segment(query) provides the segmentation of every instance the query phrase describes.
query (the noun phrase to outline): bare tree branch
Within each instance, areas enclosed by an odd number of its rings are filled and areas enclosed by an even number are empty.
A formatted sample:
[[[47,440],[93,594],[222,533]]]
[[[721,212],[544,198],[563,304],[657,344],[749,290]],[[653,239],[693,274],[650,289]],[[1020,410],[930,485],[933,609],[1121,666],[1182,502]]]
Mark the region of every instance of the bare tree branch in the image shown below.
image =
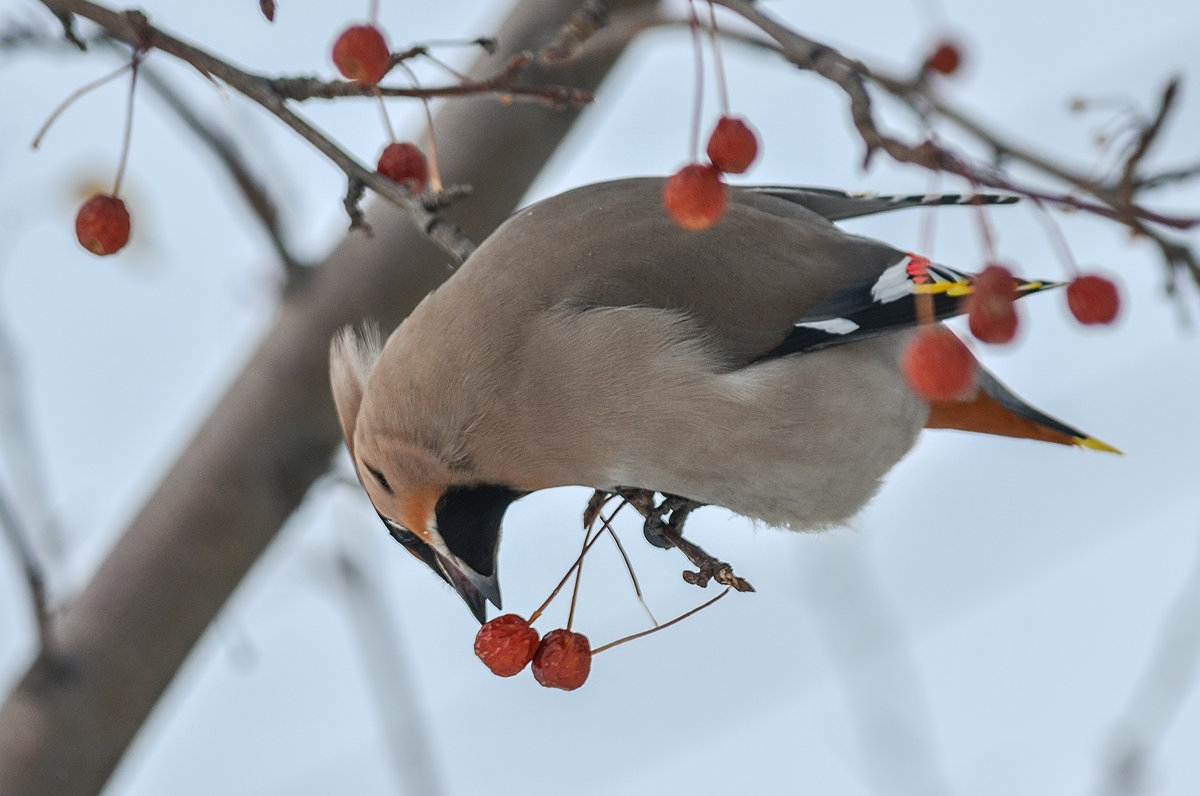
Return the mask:
[[[318,476],[326,471],[331,451],[342,442],[328,389],[328,342],[338,328],[371,316],[390,329],[448,274],[445,257],[408,219],[388,204],[376,202],[366,210],[375,236],[349,235],[300,288],[285,294],[276,320],[252,358],[80,595],[53,618],[57,667],[35,660],[0,709],[0,794],[73,796],[99,793],[127,747],[205,628]],[[509,214],[577,116],[532,104],[503,106],[488,96],[448,103],[438,118],[442,167],[448,181],[475,185],[474,193],[445,212],[480,240]],[[477,77],[493,74],[518,52],[539,49],[554,38],[577,5],[566,0],[524,0],[516,5],[498,38],[509,49],[480,59],[470,73]],[[621,49],[617,42],[553,70],[531,65],[528,78],[593,88],[606,75]],[[54,6],[86,9],[136,44],[144,29],[92,4],[73,2]]]
[[[307,269],[293,254],[285,239],[280,223],[278,208],[264,184],[259,180],[231,137],[207,120],[201,118],[174,88],[150,66],[142,66],[141,78],[213,154],[227,173],[266,234],[283,267],[290,284],[299,278]]]
[[[1150,225],[1188,231],[1200,225],[1200,215],[1182,216],[1159,213],[1135,203],[1135,195],[1144,184],[1137,181],[1136,170],[1147,150],[1158,136],[1174,103],[1177,90],[1174,80],[1165,89],[1155,118],[1141,129],[1138,140],[1124,164],[1122,180],[1113,185],[1098,184],[1090,178],[1010,142],[941,99],[930,87],[925,72],[910,80],[895,78],[847,57],[830,46],[812,40],[784,26],[763,11],[758,4],[744,0],[712,0],[745,18],[770,38],[780,53],[798,68],[815,72],[839,86],[849,98],[851,118],[866,147],[864,162],[868,162],[876,151],[883,151],[894,160],[960,176],[974,184],[997,188],[1063,207],[1084,211],[1117,222],[1157,243],[1171,269],[1185,265],[1200,284],[1200,271],[1195,267],[1196,256],[1187,245],[1169,239]],[[1000,158],[1018,161],[1068,186],[1066,191],[1048,192],[1016,180],[997,168],[978,164],[931,139],[909,144],[882,131],[875,118],[868,83],[878,86],[905,103],[922,119],[944,118],[981,141]],[[1080,192],[1094,197],[1097,201],[1081,199]]]

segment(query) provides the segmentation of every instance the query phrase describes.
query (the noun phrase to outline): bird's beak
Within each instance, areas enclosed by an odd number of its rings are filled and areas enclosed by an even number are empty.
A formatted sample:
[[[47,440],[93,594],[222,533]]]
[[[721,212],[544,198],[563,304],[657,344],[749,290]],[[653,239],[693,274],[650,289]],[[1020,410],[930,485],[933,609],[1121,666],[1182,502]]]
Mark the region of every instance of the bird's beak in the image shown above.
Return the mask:
[[[480,623],[486,622],[486,602],[491,602],[498,610],[502,606],[496,567],[502,517],[508,506],[523,494],[505,487],[488,484],[451,488],[439,499],[435,510],[436,528],[425,529],[434,544],[430,543],[411,531],[381,515],[392,536],[454,588]]]
[[[435,552],[437,558],[446,579],[469,607],[476,619],[482,624],[487,621],[485,601],[489,601],[498,609],[502,608],[498,580],[494,572],[489,576],[483,575],[460,563],[456,563]]]

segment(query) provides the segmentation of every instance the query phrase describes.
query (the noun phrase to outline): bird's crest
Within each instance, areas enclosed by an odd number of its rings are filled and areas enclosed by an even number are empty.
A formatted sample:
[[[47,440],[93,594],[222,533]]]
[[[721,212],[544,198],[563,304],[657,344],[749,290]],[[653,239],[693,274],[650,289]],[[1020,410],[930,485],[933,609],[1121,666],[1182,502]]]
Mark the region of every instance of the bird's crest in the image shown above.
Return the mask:
[[[348,447],[353,457],[354,431],[367,379],[382,349],[382,339],[378,327],[373,324],[366,324],[360,333],[350,326],[341,328],[331,341],[330,358],[330,375],[333,394],[338,416]]]

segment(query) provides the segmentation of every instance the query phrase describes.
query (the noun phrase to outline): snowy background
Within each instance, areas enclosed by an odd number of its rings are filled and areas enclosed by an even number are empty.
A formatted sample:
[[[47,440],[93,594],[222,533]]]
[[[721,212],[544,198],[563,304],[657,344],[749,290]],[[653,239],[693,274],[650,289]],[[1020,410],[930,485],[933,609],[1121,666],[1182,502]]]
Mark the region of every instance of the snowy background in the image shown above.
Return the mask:
[[[1153,248],[1089,218],[1056,216],[1080,264],[1120,274],[1126,303],[1116,327],[1086,330],[1069,320],[1061,294],[1028,299],[1019,343],[979,352],[986,364],[1029,401],[1125,451],[1121,457],[949,432],[929,432],[852,526],[820,535],[791,536],[706,508],[688,522],[692,535],[757,585],[664,632],[598,656],[589,682],[573,694],[543,689],[526,673],[505,681],[490,675],[470,652],[476,625],[457,597],[389,540],[358,487],[322,480],[204,637],[111,781],[109,796],[173,794],[642,793],[996,794],[1100,794],[1125,753],[1142,751],[1147,793],[1194,794],[1200,787],[1200,694],[1188,686],[1200,619],[1200,493],[1196,464],[1200,426],[1191,407],[1200,379],[1191,286],[1175,302],[1164,297],[1165,272]],[[80,588],[271,322],[279,276],[270,249],[210,157],[151,94],[139,96],[126,189],[136,233],[126,253],[99,261],[76,246],[70,227],[80,197],[110,182],[117,160],[127,82],[117,81],[73,105],[34,153],[28,141],[62,97],[120,63],[115,55],[60,52],[0,52],[0,340],[6,412],[18,397],[29,415],[5,426],[0,476],[33,524],[53,516],[61,536],[41,539],[52,588],[60,599]],[[1095,141],[1129,104],[1149,114],[1167,77],[1184,75],[1184,96],[1151,166],[1193,165],[1197,159],[1200,5],[1193,2],[780,2],[763,6],[801,31],[873,63],[907,71],[945,30],[963,40],[967,63],[945,94],[1014,139],[1088,170],[1105,161]],[[674,171],[686,157],[692,77],[687,32],[677,29],[649,34],[629,52],[527,199],[600,179]],[[726,48],[733,108],[757,125],[764,153],[747,180],[889,191],[962,190],[961,184],[877,161],[866,174],[838,91],[759,52]],[[296,250],[317,259],[344,234],[343,177],[271,118],[157,53],[148,61],[230,131],[275,184]],[[281,0],[276,24],[268,26],[251,0],[198,3],[142,0],[154,22],[258,72],[333,74],[327,53],[335,32],[364,11],[341,4]],[[539,604],[576,555],[585,490],[563,489],[528,497],[509,510],[500,564],[507,608],[526,614]],[[847,226],[969,271],[982,265],[978,230],[969,211],[942,210],[930,223],[916,210]],[[602,541],[588,561],[575,625],[598,645],[646,626],[615,548]],[[505,3],[383,1],[380,18],[395,44],[489,34]],[[629,516],[619,525],[650,605],[661,621],[708,596],[679,580],[683,557],[647,547]],[[1024,275],[1057,278],[1067,273],[1031,206],[992,213],[1000,254]],[[26,667],[35,642],[20,570],[0,554],[0,682],[6,688]],[[377,110],[364,100],[306,106],[303,112],[365,161],[382,143]],[[0,18],[55,27],[37,3],[0,0]],[[1200,188],[1160,190],[1154,206],[1197,213]],[[391,104],[401,135],[418,135],[419,106]],[[1073,96],[1106,99],[1109,109],[1081,115],[1067,111]],[[539,625],[544,632],[566,620],[562,598]],[[365,590],[349,588],[338,561],[357,566]]]

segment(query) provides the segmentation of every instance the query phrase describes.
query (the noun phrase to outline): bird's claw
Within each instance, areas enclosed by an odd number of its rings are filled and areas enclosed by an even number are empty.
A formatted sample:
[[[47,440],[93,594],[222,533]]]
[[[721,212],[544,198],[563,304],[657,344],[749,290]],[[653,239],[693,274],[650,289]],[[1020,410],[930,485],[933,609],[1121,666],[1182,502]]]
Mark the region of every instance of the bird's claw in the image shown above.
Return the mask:
[[[685,570],[682,574],[684,580],[690,584],[705,587],[712,580],[741,592],[752,592],[755,588],[747,581],[735,574],[731,565],[714,557],[682,535],[683,524],[690,512],[704,505],[688,499],[671,495],[664,495],[663,500],[656,505],[653,492],[645,489],[622,489],[616,492],[645,518],[644,535],[650,544],[663,549],[677,548],[697,567],[696,571]],[[599,496],[607,493],[598,492],[589,503],[589,512]]]

